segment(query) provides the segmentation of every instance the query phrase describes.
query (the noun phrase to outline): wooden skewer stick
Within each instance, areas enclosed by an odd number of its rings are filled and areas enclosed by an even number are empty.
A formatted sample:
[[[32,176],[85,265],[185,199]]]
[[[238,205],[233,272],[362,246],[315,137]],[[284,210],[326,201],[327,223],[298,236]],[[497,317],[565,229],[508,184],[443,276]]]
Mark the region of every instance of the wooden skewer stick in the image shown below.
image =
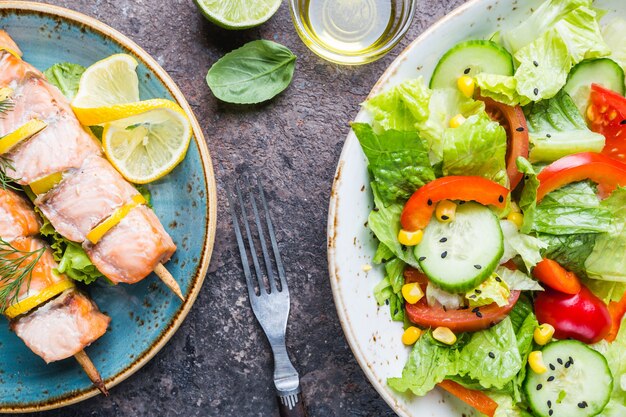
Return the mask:
[[[182,293],[181,289],[179,285],[174,278],[170,273],[163,265],[164,264],[159,263],[154,270],[155,273],[169,289],[173,291],[183,302],[185,299]]]
[[[109,395],[108,391],[97,369],[83,349],[75,355],[74,356],[87,375],[94,385],[99,389],[101,393],[107,396]]]

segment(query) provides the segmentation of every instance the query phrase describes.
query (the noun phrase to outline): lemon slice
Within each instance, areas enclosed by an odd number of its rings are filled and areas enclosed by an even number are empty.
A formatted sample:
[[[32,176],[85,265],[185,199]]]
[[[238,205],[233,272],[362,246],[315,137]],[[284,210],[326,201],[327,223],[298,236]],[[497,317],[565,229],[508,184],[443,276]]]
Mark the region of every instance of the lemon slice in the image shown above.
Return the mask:
[[[102,141],[105,154],[114,167],[129,181],[138,184],[149,183],[166,175],[184,159],[192,134],[191,124],[183,110],[174,102],[167,100],[158,100],[158,106],[144,112],[106,124],[103,132]]]
[[[245,29],[260,25],[271,18],[275,13],[281,4],[281,0],[195,0],[196,5],[198,6],[206,18],[217,25],[227,29]]]
[[[38,195],[46,193],[57,186],[63,179],[63,172],[57,172],[44,177],[37,180],[29,184],[31,191],[36,195]]]
[[[139,205],[146,204],[146,201],[141,194],[136,194],[130,202],[115,210],[111,216],[92,229],[86,236],[88,240],[95,244],[111,229],[123,220],[130,212],[133,209]]]
[[[139,96],[138,77],[136,72],[137,62],[132,56],[125,54],[115,54],[88,67],[81,77],[78,91],[71,105],[80,122],[84,125],[90,126],[100,123],[95,123],[89,117],[99,108],[128,103],[139,102]]]
[[[12,305],[5,310],[4,313],[7,317],[11,319],[25,313],[42,304],[68,289],[75,287],[74,281],[65,278],[65,279],[46,288],[35,295],[31,296]]]
[[[0,155],[7,153],[14,147],[21,142],[32,137],[48,126],[44,121],[37,119],[31,119],[30,121],[21,126],[16,130],[0,138]]]

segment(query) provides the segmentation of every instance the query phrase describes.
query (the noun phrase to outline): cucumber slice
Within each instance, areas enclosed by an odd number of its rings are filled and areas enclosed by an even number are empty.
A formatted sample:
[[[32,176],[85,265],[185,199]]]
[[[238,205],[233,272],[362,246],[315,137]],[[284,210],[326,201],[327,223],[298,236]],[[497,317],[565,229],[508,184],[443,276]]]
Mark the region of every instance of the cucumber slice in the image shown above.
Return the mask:
[[[443,88],[456,88],[458,78],[464,75],[473,76],[482,72],[491,74],[504,75],[514,75],[514,70],[513,59],[510,53],[506,49],[494,42],[489,40],[470,40],[458,44],[446,52],[440,60],[433,73],[430,83],[430,89]]]
[[[446,223],[442,223],[433,216],[425,230],[422,241],[415,249],[415,255],[422,269],[432,282],[447,292],[460,293],[465,292],[474,288],[486,280],[493,272],[497,266],[503,254],[504,248],[502,231],[497,217],[489,208],[473,202],[458,204],[454,221]]]
[[[594,416],[601,412],[609,401],[613,385],[613,378],[605,357],[581,342],[572,340],[552,342],[542,350],[544,363],[548,367],[548,371],[542,374],[538,374],[529,369],[523,387],[527,395],[529,404],[534,412],[539,417],[589,417]]]
[[[597,83],[622,95],[625,93],[625,84],[624,86],[625,75],[621,66],[614,61],[608,58],[598,58],[585,60],[576,65],[570,72],[564,89],[571,97],[581,113],[585,114],[589,99],[591,84]]]

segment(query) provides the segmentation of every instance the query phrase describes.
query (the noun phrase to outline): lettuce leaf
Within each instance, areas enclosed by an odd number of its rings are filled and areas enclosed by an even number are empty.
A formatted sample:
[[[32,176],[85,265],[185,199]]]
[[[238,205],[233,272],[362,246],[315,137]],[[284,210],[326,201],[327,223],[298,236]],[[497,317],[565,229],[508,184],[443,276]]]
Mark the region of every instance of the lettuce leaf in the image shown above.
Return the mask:
[[[501,278],[496,273],[491,276],[477,287],[467,292],[465,296],[469,303],[469,307],[471,308],[489,305],[495,302],[498,306],[502,307],[508,304],[508,299],[510,295],[510,289],[506,281]]]
[[[80,65],[67,62],[55,64],[43,72],[49,82],[57,87],[62,93],[66,97],[71,101],[77,93],[80,79],[86,68]]]
[[[468,118],[462,125],[456,128],[449,128],[444,131],[443,142],[443,175],[471,175],[482,176],[503,185],[508,185],[508,179],[505,162],[507,143],[506,131],[499,123],[492,121],[484,111]]]
[[[436,178],[429,162],[428,151],[416,132],[405,132],[394,130],[386,130],[376,133],[370,124],[362,123],[353,123],[352,127],[369,162],[368,166],[380,197],[385,206],[395,203],[404,202],[420,187]]]
[[[602,28],[602,34],[612,53],[610,57],[619,64],[622,68],[626,69],[626,44],[624,41],[624,33],[626,33],[626,20],[622,18],[616,18]]]
[[[509,395],[496,392],[487,393],[492,399],[498,403],[498,407],[495,412],[494,417],[533,417],[532,415],[518,407],[514,402],[512,397]]]
[[[566,92],[562,91],[553,98],[528,105],[524,109],[528,124],[530,142],[532,146],[529,157],[531,162],[551,162],[570,154],[588,151],[595,152],[600,152],[604,146],[605,142],[604,136],[593,132],[589,129],[579,111],[571,98]]]
[[[593,250],[598,234],[584,233],[586,234],[558,235],[538,234],[538,238],[545,243],[546,247],[542,252],[542,256],[553,260],[557,262],[566,269],[574,273],[584,279],[587,275],[585,268],[585,262]]]
[[[455,310],[453,309],[458,309],[465,305],[463,296],[459,294],[451,293],[444,290],[429,281],[426,290],[426,297],[428,305],[433,306],[440,306],[446,309]]]
[[[626,282],[626,188],[618,188],[606,199],[599,204],[611,213],[613,218],[609,231],[598,236],[593,250],[585,262],[585,267],[590,278],[612,281]]]
[[[476,76],[476,83],[480,90],[480,94],[484,97],[488,97],[498,102],[511,106],[515,106],[519,105],[524,106],[530,103],[531,101],[528,97],[521,95],[517,92],[517,79],[512,76],[498,75],[494,74],[480,73]]]
[[[510,290],[525,291],[543,291],[543,287],[538,282],[531,278],[526,274],[518,270],[511,270],[500,265],[496,270],[496,274],[504,281]]]
[[[416,124],[427,120],[429,116],[429,109],[428,105],[432,92],[425,84],[421,76],[419,78],[408,80],[390,89],[371,98],[363,103],[362,106],[371,113],[374,119],[374,127],[377,131],[381,129],[383,130],[416,131]]]
[[[500,263],[504,263],[519,255],[529,272],[542,258],[540,251],[546,247],[543,242],[535,237],[521,233],[515,224],[508,220],[501,220],[500,223],[504,239],[504,253]]]

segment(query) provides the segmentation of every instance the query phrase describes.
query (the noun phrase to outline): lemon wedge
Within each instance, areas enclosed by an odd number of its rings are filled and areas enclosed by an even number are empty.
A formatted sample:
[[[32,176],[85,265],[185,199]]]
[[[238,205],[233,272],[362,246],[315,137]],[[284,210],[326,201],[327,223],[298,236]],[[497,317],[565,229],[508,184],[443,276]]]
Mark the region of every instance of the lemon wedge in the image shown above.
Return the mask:
[[[14,147],[21,142],[32,137],[48,126],[44,121],[37,119],[31,119],[30,121],[21,126],[16,130],[0,138],[0,155],[7,153]]]
[[[66,290],[75,287],[74,281],[67,278],[46,288],[38,293],[23,300],[17,302],[8,307],[3,313],[9,318],[12,319],[27,312],[51,299]]]
[[[54,173],[39,179],[29,184],[31,191],[36,195],[38,195],[46,193],[58,185],[63,179],[63,175],[62,171],[57,173]]]
[[[138,184],[145,184],[156,180],[168,174],[184,159],[192,136],[191,124],[185,113],[179,105],[169,100],[154,100],[158,105],[144,112],[106,124],[103,131],[102,140],[104,151],[108,159],[117,170],[130,182]]]
[[[100,114],[99,109],[121,104],[139,102],[139,96],[138,77],[136,71],[138,63],[133,57],[127,54],[116,54],[95,63],[88,67],[81,77],[78,91],[71,104],[76,116],[83,125],[90,126],[105,123],[98,120],[96,116]]]
[[[142,204],[146,204],[146,201],[141,194],[134,195],[130,202],[115,210],[111,216],[92,229],[86,236],[88,240],[94,244],[97,244],[100,239],[111,229],[114,227],[128,215],[132,209]]]

